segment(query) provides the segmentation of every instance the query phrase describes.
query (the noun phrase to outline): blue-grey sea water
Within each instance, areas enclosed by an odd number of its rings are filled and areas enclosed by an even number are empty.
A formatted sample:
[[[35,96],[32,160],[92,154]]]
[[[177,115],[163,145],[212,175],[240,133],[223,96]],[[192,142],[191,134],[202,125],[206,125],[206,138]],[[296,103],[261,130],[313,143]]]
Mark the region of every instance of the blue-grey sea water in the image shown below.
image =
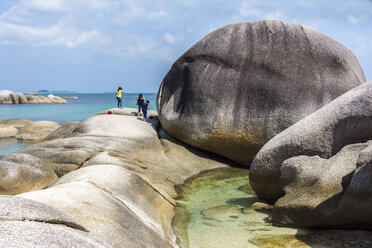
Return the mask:
[[[65,99],[69,102],[66,104],[49,103],[37,104],[0,104],[0,120],[7,119],[21,118],[36,121],[44,120],[53,121],[63,124],[70,121],[82,121],[101,111],[112,108],[117,107],[117,102],[115,93],[72,93],[68,94],[54,94],[61,97],[70,96],[77,96],[79,99]],[[0,141],[0,155],[8,154],[16,151],[30,144],[30,143],[21,142],[14,139],[8,139],[6,140]],[[125,93],[123,96],[123,107],[137,108],[136,101],[137,93]],[[156,110],[156,101],[157,93],[143,93],[145,98],[150,101],[150,109]]]

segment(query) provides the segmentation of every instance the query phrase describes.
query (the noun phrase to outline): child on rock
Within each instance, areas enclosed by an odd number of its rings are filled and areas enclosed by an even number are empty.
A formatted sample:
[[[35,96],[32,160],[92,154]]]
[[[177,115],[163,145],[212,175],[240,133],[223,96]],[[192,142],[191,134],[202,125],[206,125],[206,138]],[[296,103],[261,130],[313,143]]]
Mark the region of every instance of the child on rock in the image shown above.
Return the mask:
[[[146,121],[147,119],[147,111],[149,108],[149,102],[147,99],[146,102],[142,104],[142,110],[144,117],[143,115],[143,120]]]

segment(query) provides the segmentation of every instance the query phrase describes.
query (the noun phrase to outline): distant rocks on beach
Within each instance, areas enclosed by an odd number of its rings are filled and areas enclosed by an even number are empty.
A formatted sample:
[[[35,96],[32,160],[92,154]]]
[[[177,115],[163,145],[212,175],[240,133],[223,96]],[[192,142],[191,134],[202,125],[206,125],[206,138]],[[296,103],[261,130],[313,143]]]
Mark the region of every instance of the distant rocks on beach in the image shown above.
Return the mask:
[[[23,93],[19,92],[13,92],[9,90],[0,90],[0,104],[26,104],[47,103],[67,103],[67,100],[64,99],[60,97],[50,94],[46,97],[41,95],[34,94],[30,94],[24,95]]]
[[[78,99],[78,97],[76,96],[66,96],[61,98],[65,99]]]

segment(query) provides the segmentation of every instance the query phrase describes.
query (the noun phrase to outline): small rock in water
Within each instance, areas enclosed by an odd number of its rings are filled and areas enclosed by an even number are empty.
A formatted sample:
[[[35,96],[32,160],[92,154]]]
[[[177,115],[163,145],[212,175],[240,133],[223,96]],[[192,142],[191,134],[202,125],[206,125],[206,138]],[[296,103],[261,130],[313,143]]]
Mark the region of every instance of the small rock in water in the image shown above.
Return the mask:
[[[230,221],[234,221],[239,218],[240,213],[241,215],[241,210],[239,207],[231,205],[221,205],[213,207],[203,210],[202,213],[206,219],[210,219],[222,222]]]

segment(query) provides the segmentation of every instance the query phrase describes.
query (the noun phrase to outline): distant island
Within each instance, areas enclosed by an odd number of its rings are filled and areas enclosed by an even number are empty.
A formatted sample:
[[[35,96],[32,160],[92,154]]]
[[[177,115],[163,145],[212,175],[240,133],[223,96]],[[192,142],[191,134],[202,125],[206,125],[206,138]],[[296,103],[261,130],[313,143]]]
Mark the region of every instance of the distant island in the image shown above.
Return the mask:
[[[38,91],[35,93],[42,94],[63,94],[78,93],[75,91],[52,91],[44,89]]]

